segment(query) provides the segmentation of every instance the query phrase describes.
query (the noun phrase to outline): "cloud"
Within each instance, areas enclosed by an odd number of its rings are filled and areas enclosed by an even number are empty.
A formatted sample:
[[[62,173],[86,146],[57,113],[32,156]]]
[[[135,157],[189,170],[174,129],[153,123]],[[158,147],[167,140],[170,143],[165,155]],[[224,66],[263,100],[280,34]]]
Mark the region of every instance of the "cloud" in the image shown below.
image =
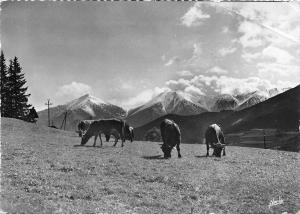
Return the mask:
[[[204,95],[204,94],[201,90],[201,89],[196,87],[192,85],[189,86],[184,89],[184,92],[193,96]]]
[[[264,39],[264,32],[262,28],[256,24],[248,21],[243,21],[239,26],[238,31],[243,34],[239,39],[239,40],[241,44],[244,48],[253,48],[261,46],[265,44],[266,42]]]
[[[186,70],[181,70],[183,71],[177,71],[176,73],[180,76],[187,76],[185,77],[189,76],[192,76],[193,75],[190,71]]]
[[[179,90],[183,91],[186,87],[190,86],[189,80],[187,80],[180,78],[182,79],[176,80],[170,80],[165,83],[166,86],[172,90],[176,91]]]
[[[177,57],[174,57],[170,59],[163,65],[168,66],[170,66],[174,64],[179,62],[181,60]]]
[[[232,13],[244,18],[239,27],[239,30],[243,35],[240,40],[242,45],[245,47],[255,47],[266,44],[264,42],[270,42],[274,45],[281,47],[286,47],[292,45],[300,45],[299,23],[300,25],[300,5],[296,3],[291,2],[286,4],[268,3],[255,4],[251,3],[236,4],[232,4],[232,9],[228,9],[232,11]],[[264,38],[260,38],[261,35]]]
[[[273,46],[269,46],[262,51],[262,55],[268,58],[274,59],[277,63],[283,64],[287,64],[291,62],[294,57],[291,55],[286,51],[282,49]]]
[[[190,8],[189,9],[181,18],[181,23],[186,26],[188,27],[197,26],[201,25],[203,22],[205,20],[211,17],[210,16],[210,15],[203,12],[203,5],[205,4],[202,4],[198,2],[199,3],[196,3]]]
[[[212,68],[207,71],[207,73],[214,73],[219,75],[223,74],[227,74],[228,72],[228,71],[217,66],[216,66]]]
[[[261,57],[261,52],[253,52],[255,53],[244,51],[242,55],[242,58],[248,62],[252,62],[260,57]]]
[[[193,96],[200,95],[232,94],[247,93],[255,91],[261,91],[266,92],[266,91],[276,87],[280,89],[287,87],[293,87],[297,85],[297,82],[294,82],[278,80],[272,83],[270,79],[263,79],[259,77],[239,78],[230,77],[224,76],[216,77],[218,76],[213,76],[199,75],[190,80],[183,79],[167,81],[166,86],[172,90],[180,91],[184,92]]]
[[[148,89],[143,91],[139,93],[135,96],[128,99],[126,99],[126,101],[121,102],[120,105],[127,109],[128,109],[139,106],[143,104],[144,104],[149,101],[154,97],[158,95],[163,92],[168,91],[170,91],[170,89],[165,87],[164,88],[156,87],[153,89]]]
[[[222,48],[219,50],[219,54],[224,57],[225,56],[229,54],[235,53],[234,52],[238,49],[234,47],[230,47],[232,48]]]
[[[290,80],[292,79],[297,82],[300,82],[300,66],[298,65],[284,64],[276,63],[262,62],[257,64],[258,74],[259,77],[268,79],[273,81],[286,80]]]
[[[89,85],[82,83],[73,81],[72,83],[59,87],[58,90],[55,95],[59,101],[66,102],[64,101],[69,100],[74,99],[86,94],[92,94],[92,89]]]

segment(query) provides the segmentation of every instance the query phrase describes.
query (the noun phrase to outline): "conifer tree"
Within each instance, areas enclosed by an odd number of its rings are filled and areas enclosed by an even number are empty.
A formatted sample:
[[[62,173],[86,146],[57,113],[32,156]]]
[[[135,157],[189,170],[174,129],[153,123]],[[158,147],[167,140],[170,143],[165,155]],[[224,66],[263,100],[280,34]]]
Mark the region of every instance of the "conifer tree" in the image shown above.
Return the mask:
[[[17,57],[14,58],[14,59],[10,61],[8,72],[8,84],[9,92],[7,98],[7,116],[10,117],[20,119],[26,119],[26,117],[29,112],[29,108],[31,105],[27,104],[29,95],[31,94],[26,94],[27,88],[26,86],[25,88],[26,81],[24,77],[24,74],[22,74],[22,68],[21,68]]]
[[[1,51],[0,60],[0,81],[1,105],[1,115],[2,117],[6,117],[7,115],[7,108],[6,103],[8,91],[8,75],[7,68],[3,51]]]

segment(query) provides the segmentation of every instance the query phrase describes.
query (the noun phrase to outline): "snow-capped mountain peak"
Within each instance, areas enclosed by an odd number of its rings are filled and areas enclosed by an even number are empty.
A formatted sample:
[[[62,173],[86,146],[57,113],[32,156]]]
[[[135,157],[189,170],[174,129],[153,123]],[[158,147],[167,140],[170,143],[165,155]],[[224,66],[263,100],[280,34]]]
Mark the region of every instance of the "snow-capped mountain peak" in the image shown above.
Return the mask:
[[[150,107],[158,103],[161,103],[162,106],[165,111],[172,106],[174,107],[178,105],[179,103],[184,101],[185,100],[192,102],[188,96],[183,93],[176,91],[169,91],[167,92],[163,92],[146,103],[143,106],[140,110],[149,108]]]
[[[67,109],[72,110],[82,108],[90,108],[88,107],[94,104],[94,105],[98,105],[109,104],[107,103],[101,99],[95,97],[88,94],[82,96],[77,99],[73,100],[66,104],[67,105]]]

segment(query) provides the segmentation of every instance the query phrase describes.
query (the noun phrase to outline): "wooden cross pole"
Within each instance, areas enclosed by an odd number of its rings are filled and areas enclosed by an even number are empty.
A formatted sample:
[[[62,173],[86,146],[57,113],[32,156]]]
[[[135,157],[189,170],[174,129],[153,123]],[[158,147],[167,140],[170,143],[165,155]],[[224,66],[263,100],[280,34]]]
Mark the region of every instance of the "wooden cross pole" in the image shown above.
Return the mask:
[[[52,103],[50,103],[50,98],[49,100],[48,98],[47,103],[44,104],[48,106],[48,127],[50,127],[50,105],[52,105]]]

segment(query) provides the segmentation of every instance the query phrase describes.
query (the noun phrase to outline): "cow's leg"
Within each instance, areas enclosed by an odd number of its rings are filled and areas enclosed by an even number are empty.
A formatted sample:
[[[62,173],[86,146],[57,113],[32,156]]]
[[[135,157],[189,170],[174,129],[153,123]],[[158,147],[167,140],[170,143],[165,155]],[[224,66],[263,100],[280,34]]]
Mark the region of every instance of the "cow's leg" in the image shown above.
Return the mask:
[[[98,136],[98,134],[96,134],[94,138],[94,142],[93,147],[95,147],[97,138]],[[101,138],[100,137],[100,139],[101,139]]]
[[[101,135],[101,133],[99,133],[100,143],[101,141],[101,148],[103,145]]]
[[[122,137],[122,148],[124,146],[125,138],[126,137]]]
[[[223,149],[223,156],[226,156],[225,150],[225,146]]]
[[[114,135],[113,135],[115,139],[115,142],[113,146],[115,147],[118,141],[118,138]]]
[[[207,152],[206,157],[210,156],[209,155],[209,145],[210,144],[206,143],[207,148]]]
[[[181,158],[182,157],[180,153],[180,145],[178,144],[177,143],[176,147],[178,154],[178,158]]]

